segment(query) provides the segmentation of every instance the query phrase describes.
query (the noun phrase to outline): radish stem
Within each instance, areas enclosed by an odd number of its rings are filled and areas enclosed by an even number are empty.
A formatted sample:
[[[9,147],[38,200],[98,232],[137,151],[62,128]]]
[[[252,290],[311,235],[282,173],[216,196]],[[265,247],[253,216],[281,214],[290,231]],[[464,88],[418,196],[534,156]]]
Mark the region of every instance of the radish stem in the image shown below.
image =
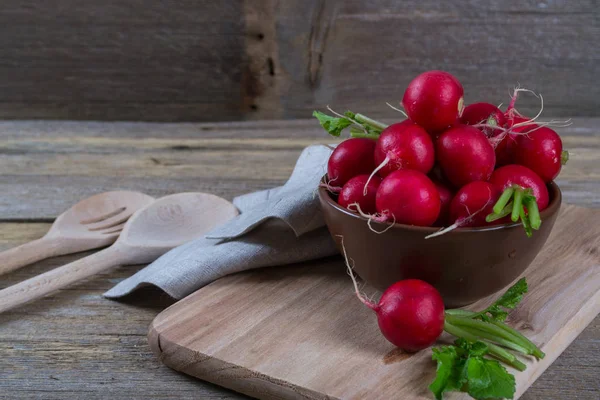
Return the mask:
[[[517,359],[514,355],[498,346],[493,344],[486,341],[485,343],[488,345],[489,353],[503,361],[507,364],[512,366],[518,370],[523,372],[527,366]],[[466,331],[447,322],[445,322],[444,326],[444,330],[449,333],[457,337],[461,337],[470,341],[474,342],[479,340],[478,337]]]
[[[515,329],[502,322],[495,320],[490,321],[485,323],[490,323],[514,336],[520,345],[526,348],[531,350],[531,355],[539,359],[543,359],[545,357],[545,353],[530,340],[525,336]],[[475,318],[482,315],[482,313],[476,313],[471,311],[458,309],[445,310],[445,313],[448,316],[453,316],[465,318]],[[486,310],[482,311],[485,315]]]
[[[363,124],[366,124],[370,126],[379,130],[383,130],[388,127],[388,125],[372,119],[364,115],[358,113],[356,114],[355,115],[355,119],[359,122]]]
[[[511,216],[511,220],[516,223],[519,219],[520,210],[522,209],[522,207],[523,191],[519,188],[516,188],[514,194],[514,199],[513,208]]]
[[[561,153],[561,165],[566,165],[569,159],[569,152],[565,150],[564,149]]]
[[[518,331],[503,323],[502,322],[494,320],[490,322],[502,329],[507,331],[521,339],[521,340],[529,345],[527,346],[533,350],[532,355],[539,359],[543,359],[545,357],[545,353],[525,336]]]
[[[531,228],[537,230],[541,227],[541,220],[538,207],[534,196],[527,196],[525,203],[525,205],[527,208],[529,220],[531,224]]]
[[[367,133],[361,129],[355,127],[351,127],[350,129],[350,133],[351,137],[356,138],[366,138],[375,140],[379,138],[379,135],[374,133]]]
[[[520,208],[519,213],[523,226],[528,237],[532,237],[532,230],[531,223],[529,219],[529,216],[525,214],[525,210],[523,206],[521,204]]]
[[[495,214],[500,214],[503,210],[511,198],[515,190],[514,188],[510,187],[509,186],[502,194],[494,206],[493,210]]]
[[[518,352],[524,355],[533,355],[533,351],[520,345],[510,341],[498,336],[496,336],[488,332],[477,329],[471,328],[467,328],[463,327],[461,328],[481,338],[483,338],[493,342],[499,345],[510,349]]]
[[[487,216],[486,217],[486,222],[492,222],[505,217],[511,214],[513,205],[512,202],[511,202],[502,209],[500,213],[492,213]]]
[[[462,328],[470,330],[472,329],[482,333],[480,336],[498,343],[506,347],[512,348],[525,354],[533,354],[533,350],[527,341],[526,343],[520,338],[514,335],[510,332],[490,323],[476,319],[452,316],[447,316],[446,318],[449,323]]]

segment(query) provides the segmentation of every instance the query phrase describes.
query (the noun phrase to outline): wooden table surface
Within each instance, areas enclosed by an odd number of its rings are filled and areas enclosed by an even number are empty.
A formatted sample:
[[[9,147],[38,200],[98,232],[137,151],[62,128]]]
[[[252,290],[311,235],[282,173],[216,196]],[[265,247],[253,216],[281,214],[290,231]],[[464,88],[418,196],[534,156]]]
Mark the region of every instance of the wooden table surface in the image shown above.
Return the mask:
[[[0,251],[39,237],[47,231],[54,217],[80,199],[105,190],[132,189],[156,196],[186,191],[206,191],[231,199],[236,195],[281,184],[287,179],[302,148],[312,143],[332,141],[311,121],[295,121],[200,124],[37,122],[0,122]],[[0,315],[0,398],[85,399],[101,398],[126,399],[168,398],[241,399],[245,397],[173,371],[159,363],[148,347],[146,336],[150,320],[173,301],[157,290],[147,289],[118,302],[102,298],[101,293],[144,266],[127,266],[114,269],[33,303]],[[598,399],[600,395],[600,316],[592,323],[521,398],[528,400]],[[592,207],[600,206],[600,119],[576,119],[571,127],[560,129],[565,146],[572,154],[558,181],[567,202]],[[89,254],[84,253],[47,260],[0,278],[1,288]]]

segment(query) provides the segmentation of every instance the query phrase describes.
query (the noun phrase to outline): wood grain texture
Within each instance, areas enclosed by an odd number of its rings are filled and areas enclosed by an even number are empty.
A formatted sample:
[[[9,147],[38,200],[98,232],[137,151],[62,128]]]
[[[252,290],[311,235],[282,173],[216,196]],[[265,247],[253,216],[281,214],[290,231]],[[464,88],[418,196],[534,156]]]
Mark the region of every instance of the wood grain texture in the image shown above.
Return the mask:
[[[314,108],[332,104],[383,117],[388,111],[384,101],[398,101],[411,78],[428,69],[448,69],[464,83],[467,101],[506,102],[508,90],[518,83],[545,93],[548,115],[579,116],[600,116],[600,87],[591,84],[599,74],[599,9],[596,1],[506,1],[496,4],[471,0],[435,1],[285,0],[164,1],[74,0],[19,1],[7,0],[0,12],[0,118],[92,119],[105,120],[201,121],[268,118],[305,118]],[[530,112],[537,104],[530,98],[524,100],[524,110]]]
[[[0,251],[42,237],[50,228],[47,222],[76,202],[94,193],[121,188],[140,190],[156,197],[183,191],[208,191],[230,199],[237,194],[281,184],[287,178],[302,147],[311,143],[332,141],[311,121],[288,121],[181,124],[46,122],[0,122]],[[172,371],[160,363],[148,348],[146,334],[151,320],[172,301],[160,292],[147,290],[119,302],[104,300],[100,294],[143,266],[128,266],[95,276],[72,287],[0,316],[0,398],[19,399],[104,399],[108,394],[115,399],[157,398],[204,399],[241,399],[246,397]],[[528,400],[598,399],[597,378],[600,374],[600,317],[597,317],[520,399]],[[573,127],[560,130],[566,145],[575,154],[565,168],[559,180],[566,202],[600,208],[600,138],[597,119],[575,119]],[[90,254],[83,254],[46,260],[0,278],[0,287],[5,287]],[[86,157],[96,157],[95,168],[87,168]],[[243,168],[251,169],[255,174],[249,180]],[[181,164],[169,166],[169,160]]]
[[[36,122],[0,122],[0,192],[0,219],[8,221],[34,219],[50,220],[78,201],[93,194],[110,190],[135,190],[157,197],[184,191],[210,192],[228,199],[253,190],[264,189],[283,183],[292,171],[295,160],[303,148],[313,143],[330,143],[336,141],[324,133],[315,120],[245,122],[244,123],[200,124],[116,123]],[[598,138],[598,119],[576,118],[571,127],[558,129],[571,156],[570,162],[563,170],[558,180],[567,202],[600,208],[598,185],[600,174],[600,142]]]
[[[154,320],[149,333],[150,346],[167,366],[260,399],[385,399],[426,400],[432,397],[426,388],[436,376],[430,350],[412,354],[402,353],[379,333],[376,315],[355,298],[343,261],[339,260],[293,268],[272,268],[223,278],[199,290],[163,312]],[[524,360],[528,367],[524,372],[515,372],[518,398],[600,312],[600,211],[566,205],[561,211],[554,230],[538,257],[522,275],[527,277],[531,290],[510,317],[511,324],[523,332],[547,354],[543,361]],[[468,308],[475,311],[487,307],[497,296],[493,295]],[[470,399],[467,394],[450,398]]]

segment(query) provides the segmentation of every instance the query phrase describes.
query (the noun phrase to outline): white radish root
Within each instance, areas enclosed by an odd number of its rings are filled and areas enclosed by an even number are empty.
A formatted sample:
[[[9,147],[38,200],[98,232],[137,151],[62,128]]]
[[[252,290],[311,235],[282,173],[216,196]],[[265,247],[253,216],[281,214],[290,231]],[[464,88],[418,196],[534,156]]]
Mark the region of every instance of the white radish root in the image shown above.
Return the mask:
[[[372,309],[378,308],[377,306],[370,298],[360,291],[356,277],[353,270],[353,266],[354,262],[348,258],[344,244],[343,240],[344,240],[342,235],[335,235],[340,238],[340,243],[348,275],[351,277],[353,284],[355,293],[359,300],[368,307]]]
[[[386,157],[382,163],[374,169],[374,170],[370,175],[364,186],[363,191],[363,196],[366,196],[368,191],[368,185],[371,180],[375,174],[389,163],[391,159],[387,155]]]
[[[402,109],[397,108],[390,104],[391,103],[386,102],[387,105],[394,110],[399,112],[404,115],[405,118],[408,118],[408,116],[405,111],[401,110]]]
[[[468,217],[458,219],[453,224],[434,233],[426,236],[425,239],[429,239],[443,235],[454,230],[455,229],[460,227],[472,220],[475,216],[484,210],[492,201],[491,195],[491,191],[489,191],[489,197],[487,202],[478,210],[471,214],[471,212]]]
[[[372,227],[371,222],[374,221],[380,223],[388,222],[389,219],[387,215],[376,214],[372,214],[364,213],[359,204],[357,203],[353,203],[348,205],[349,209],[354,206],[357,213],[368,220],[367,223],[368,226],[371,231],[377,234],[382,234],[386,232],[394,226],[392,225],[396,222],[394,217],[393,222],[383,230],[379,231]]]

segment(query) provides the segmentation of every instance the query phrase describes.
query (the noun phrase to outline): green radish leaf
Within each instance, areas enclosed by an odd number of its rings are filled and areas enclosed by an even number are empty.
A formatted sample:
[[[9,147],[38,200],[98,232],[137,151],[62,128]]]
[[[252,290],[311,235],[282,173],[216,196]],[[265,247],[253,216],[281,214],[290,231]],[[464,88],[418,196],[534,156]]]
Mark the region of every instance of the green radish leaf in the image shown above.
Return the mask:
[[[346,118],[339,118],[330,116],[318,111],[314,111],[312,116],[316,117],[321,125],[330,135],[338,137],[340,136],[342,131],[346,128],[353,124],[353,122]]]
[[[505,292],[501,297],[497,300],[480,315],[481,319],[486,320],[486,316],[487,312],[491,315],[491,319],[498,321],[505,321],[508,316],[508,312],[504,309],[514,309],[521,301],[524,295],[528,290],[526,279],[522,278]]]
[[[484,358],[479,356],[469,357],[466,367],[467,374],[467,391],[469,395],[476,399],[483,399],[500,398],[513,399],[516,388],[515,379],[498,361]]]
[[[432,351],[433,352],[432,359],[437,362],[437,370],[435,380],[430,384],[429,389],[434,395],[437,400],[442,400],[444,392],[455,391],[460,391],[466,381],[465,373],[464,375],[466,359],[457,353],[457,347],[453,346],[444,346],[440,348],[433,348]]]
[[[433,353],[432,357],[437,363],[436,377],[429,387],[437,400],[443,400],[444,393],[454,391],[466,392],[477,400],[496,398],[505,398],[512,399],[515,392],[515,378],[496,360],[484,358],[489,349],[487,344],[480,341],[470,342],[462,338],[455,340],[455,346],[444,346],[432,349]]]

